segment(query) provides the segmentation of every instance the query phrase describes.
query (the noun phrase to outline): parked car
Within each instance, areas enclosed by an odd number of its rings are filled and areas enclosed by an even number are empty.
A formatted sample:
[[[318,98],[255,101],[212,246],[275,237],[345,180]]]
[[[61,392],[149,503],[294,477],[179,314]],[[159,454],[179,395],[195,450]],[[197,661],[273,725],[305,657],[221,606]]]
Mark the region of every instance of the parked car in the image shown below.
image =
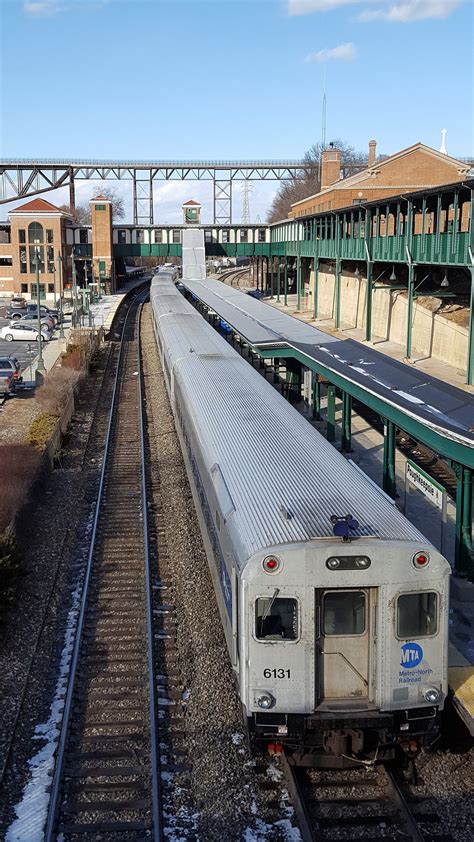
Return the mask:
[[[23,378],[21,374],[21,369],[19,361],[15,356],[0,356],[0,370],[11,370],[15,384],[23,382]]]
[[[9,368],[3,368],[1,365],[1,359],[0,362],[0,396],[6,397],[10,395],[15,389],[15,382],[12,370]]]
[[[42,316],[49,316],[53,318],[57,322],[59,317],[57,309],[50,308],[45,305],[40,305],[40,312]],[[37,303],[27,303],[27,312],[37,314]]]
[[[20,317],[12,318],[10,323],[14,325],[20,323],[27,323],[32,324],[33,327],[37,327],[38,318],[37,313],[24,312]],[[41,325],[45,327],[52,332],[56,328],[56,323],[51,316],[45,316],[41,315]]]
[[[23,296],[19,295],[14,295],[10,302],[10,307],[13,309],[26,309],[27,305],[27,301]]]
[[[22,309],[8,308],[7,312],[5,317],[11,320],[18,320],[23,319],[27,316],[32,319],[37,318],[38,311],[36,304],[28,304],[26,309]],[[57,311],[52,310],[42,305],[40,308],[40,314],[42,318],[49,319],[53,327],[57,323],[58,319]]]
[[[32,342],[38,339],[38,331],[34,326],[26,323],[17,323],[15,324],[11,324],[0,329],[0,339],[3,339],[7,341],[14,341],[23,340]],[[48,341],[51,337],[50,331],[46,329],[42,329],[41,336],[44,341]]]

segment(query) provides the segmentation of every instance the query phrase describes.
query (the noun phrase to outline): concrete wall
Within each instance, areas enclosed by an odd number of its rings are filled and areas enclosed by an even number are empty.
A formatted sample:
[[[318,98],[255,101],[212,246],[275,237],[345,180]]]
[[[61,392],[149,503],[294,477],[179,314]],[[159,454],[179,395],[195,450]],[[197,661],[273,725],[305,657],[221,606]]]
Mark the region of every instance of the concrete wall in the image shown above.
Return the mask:
[[[465,371],[467,363],[468,339],[467,329],[423,307],[422,299],[414,302],[414,313],[412,337],[412,354],[421,357],[431,357]],[[407,296],[404,292],[379,289],[373,291],[372,320],[372,335],[374,339],[387,339],[405,347],[407,328]],[[356,327],[365,331],[366,311],[366,278],[343,275],[341,277],[341,323],[346,326]],[[319,271],[318,304],[320,318],[335,318],[335,278],[334,273]],[[314,295],[314,272],[311,272],[311,288]]]

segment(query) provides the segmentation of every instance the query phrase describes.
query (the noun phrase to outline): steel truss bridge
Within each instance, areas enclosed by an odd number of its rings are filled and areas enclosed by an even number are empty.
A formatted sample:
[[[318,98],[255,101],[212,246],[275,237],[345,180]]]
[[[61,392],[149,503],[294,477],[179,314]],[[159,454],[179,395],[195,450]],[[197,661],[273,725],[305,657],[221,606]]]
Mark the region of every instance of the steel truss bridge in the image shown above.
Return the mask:
[[[135,225],[153,225],[153,182],[166,180],[213,181],[213,191],[214,223],[222,225],[232,224],[232,184],[237,181],[274,180],[291,180],[305,171],[314,170],[314,164],[296,160],[236,161],[118,161],[39,159],[4,159],[0,164],[0,204],[6,203],[47,192],[69,185],[69,205],[75,208],[75,180],[131,180],[133,189],[133,212]]]

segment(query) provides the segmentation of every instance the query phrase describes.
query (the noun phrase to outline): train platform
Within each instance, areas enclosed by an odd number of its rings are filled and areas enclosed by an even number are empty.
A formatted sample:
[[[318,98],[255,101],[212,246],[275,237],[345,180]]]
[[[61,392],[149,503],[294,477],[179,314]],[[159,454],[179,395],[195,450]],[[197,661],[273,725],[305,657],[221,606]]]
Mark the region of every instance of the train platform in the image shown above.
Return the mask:
[[[462,442],[464,452],[474,454],[474,396],[467,390],[457,389],[457,378],[448,376],[445,380],[428,373],[419,366],[410,366],[371,347],[325,329],[318,323],[313,327],[304,318],[296,318],[269,302],[261,301],[215,279],[207,278],[203,281],[182,280],[184,287],[256,350],[281,355],[289,348],[298,349],[304,357],[311,358],[342,378],[346,378],[389,404],[395,403],[401,412],[409,418],[417,417],[420,425],[435,427],[441,437]],[[461,577],[453,576],[451,592],[451,627],[449,657],[449,683],[454,705],[469,731],[474,737],[474,586]],[[355,419],[351,445],[357,453],[359,467],[379,482],[380,465],[383,459],[383,436],[368,426],[361,418],[357,423]],[[414,505],[420,507],[413,521],[435,545],[439,543],[436,534],[440,525],[429,510],[430,504],[419,500]],[[453,548],[456,517],[455,508],[451,503],[444,539],[444,552],[453,564],[454,550],[447,551],[446,542]],[[404,457],[397,452],[398,483],[401,491],[405,472]],[[413,501],[408,516],[412,519]]]
[[[438,452],[474,469],[474,395],[378,351],[353,339],[341,339],[268,305],[264,302],[211,278],[199,281],[182,280],[183,285],[210,310],[216,313],[238,334],[257,350],[282,356],[285,349],[292,351],[307,367],[313,364],[326,373],[330,382],[342,383],[345,390],[366,394],[368,403],[371,395],[380,406],[386,406],[388,416],[391,408],[406,422],[399,425],[410,433],[410,421],[416,424],[420,442],[424,437],[424,429],[428,428],[432,434],[431,446]]]

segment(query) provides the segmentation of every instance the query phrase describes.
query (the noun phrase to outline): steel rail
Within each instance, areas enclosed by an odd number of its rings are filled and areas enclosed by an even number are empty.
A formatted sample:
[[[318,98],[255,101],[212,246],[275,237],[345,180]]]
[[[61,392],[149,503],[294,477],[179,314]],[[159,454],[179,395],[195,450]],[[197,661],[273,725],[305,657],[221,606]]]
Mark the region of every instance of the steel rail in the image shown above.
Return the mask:
[[[413,842],[425,842],[426,837],[420,830],[416,821],[409,807],[395,774],[384,764],[382,764],[388,785],[388,790],[391,801],[397,808],[401,814],[402,820]]]
[[[296,767],[290,763],[284,751],[280,756],[280,760],[286,779],[300,829],[301,835],[303,842],[314,842],[316,837],[314,833],[299,782],[297,778]]]
[[[153,836],[155,842],[159,842],[163,835],[162,824],[162,802],[159,782],[160,765],[158,749],[157,706],[153,620],[152,590],[148,533],[148,513],[147,488],[145,463],[145,422],[143,410],[144,397],[142,360],[139,344],[138,349],[139,414],[141,469],[143,518],[144,554],[146,589],[146,617],[148,648],[147,655],[149,683],[150,737],[151,757],[152,806]],[[143,309],[143,302],[139,309],[138,321],[140,329]]]
[[[108,465],[109,449],[116,404],[119,387],[124,344],[123,339],[132,308],[133,298],[123,323],[120,347],[105,440],[102,468],[100,477],[90,541],[80,607],[70,668],[70,672],[57,751],[49,804],[47,820],[44,836],[44,842],[54,842],[55,836],[54,830],[57,812],[65,755],[66,745],[68,734],[78,667],[83,628],[97,536],[97,530],[103,496],[106,472]]]

